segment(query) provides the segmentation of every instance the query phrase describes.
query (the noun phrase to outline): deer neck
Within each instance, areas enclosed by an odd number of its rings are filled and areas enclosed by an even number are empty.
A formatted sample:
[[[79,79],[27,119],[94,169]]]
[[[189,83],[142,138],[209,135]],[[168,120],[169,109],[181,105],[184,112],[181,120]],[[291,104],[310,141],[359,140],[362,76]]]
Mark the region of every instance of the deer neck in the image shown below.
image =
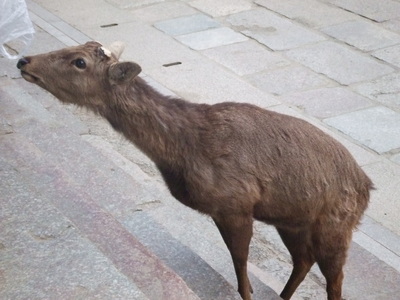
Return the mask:
[[[136,78],[133,84],[124,91],[117,90],[112,97],[113,101],[102,114],[110,123],[114,129],[120,132],[129,140],[133,143],[157,164],[170,165],[179,165],[183,157],[187,157],[188,152],[193,151],[198,139],[198,132],[195,123],[201,121],[202,117],[202,110],[206,105],[193,104],[180,99],[168,97],[159,93],[140,78]]]

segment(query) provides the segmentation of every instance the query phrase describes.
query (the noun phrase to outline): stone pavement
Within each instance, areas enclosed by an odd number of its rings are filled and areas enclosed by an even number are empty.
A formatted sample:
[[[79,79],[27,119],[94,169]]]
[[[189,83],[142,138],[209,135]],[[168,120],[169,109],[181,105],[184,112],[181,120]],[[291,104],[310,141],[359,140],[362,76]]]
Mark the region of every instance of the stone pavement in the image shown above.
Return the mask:
[[[344,299],[398,299],[400,290],[400,128],[400,0],[184,0],[180,1],[150,0],[65,1],[27,0],[28,8],[36,30],[35,40],[28,54],[45,52],[94,40],[107,44],[119,39],[127,44],[123,59],[136,61],[143,67],[146,80],[165,93],[177,95],[195,102],[215,103],[222,101],[250,102],[272,110],[303,118],[335,137],[346,146],[373,180],[377,189],[372,195],[370,206],[359,230],[355,232],[345,274]],[[228,252],[215,227],[209,219],[182,206],[168,194],[153,164],[142,154],[118,135],[102,120],[85,111],[62,105],[50,95],[21,79],[15,67],[15,62],[0,57],[0,299],[237,299],[235,276]],[[290,258],[273,228],[256,222],[249,263],[255,299],[276,299],[291,270]],[[318,269],[314,267],[295,295],[295,299],[321,299],[325,298],[324,281]]]

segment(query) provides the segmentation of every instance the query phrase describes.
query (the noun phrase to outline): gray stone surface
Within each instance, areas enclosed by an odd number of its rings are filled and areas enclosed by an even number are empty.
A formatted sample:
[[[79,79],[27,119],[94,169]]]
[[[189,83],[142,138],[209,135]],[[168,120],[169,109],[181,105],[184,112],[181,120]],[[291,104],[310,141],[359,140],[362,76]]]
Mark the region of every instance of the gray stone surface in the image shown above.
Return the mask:
[[[384,153],[395,149],[400,148],[400,135],[398,134],[400,130],[400,114],[388,108],[381,106],[374,107],[352,112],[335,117],[329,118],[324,120],[325,123],[343,132],[367,147],[379,153]]]
[[[324,4],[317,0],[282,0],[278,1],[274,0],[257,0],[256,3],[281,14],[295,21],[310,27],[317,28],[323,27],[344,22],[351,20],[357,19],[359,18],[355,15],[336,7]]]
[[[363,168],[370,177],[373,178],[376,190],[372,192],[372,197],[366,214],[375,220],[380,220],[378,222],[399,236],[400,235],[400,231],[396,225],[398,223],[400,212],[400,207],[398,203],[400,196],[400,192],[398,188],[400,185],[400,165],[391,162],[385,159],[381,159],[381,161],[364,166]],[[390,244],[386,245],[389,249]]]
[[[2,154],[0,158],[0,192],[2,200],[0,216],[0,225],[2,229],[0,235],[0,269],[2,273],[0,280],[0,298],[5,299],[84,299],[136,299],[144,300],[148,299],[126,276],[122,274],[102,252],[85,237],[81,235],[79,228],[52,205],[52,197],[48,197],[45,188],[34,184],[27,186],[30,179],[27,171],[28,167],[17,163],[18,156],[9,148],[19,148],[24,149],[24,153],[36,154],[38,158],[44,154],[25,141],[23,136],[16,133],[0,137],[0,146]],[[43,176],[44,180],[49,180],[50,176]]]
[[[241,42],[248,40],[248,38],[241,34],[234,31],[228,27],[221,27],[219,28],[211,29],[184,35],[177,36],[176,39],[186,45],[195,50],[202,50],[220,46],[230,44]]]
[[[190,5],[214,17],[224,16],[235,13],[251,9],[253,6],[251,2],[252,1],[242,0],[233,1],[229,0],[221,0],[217,1],[211,0],[196,0],[188,2]]]
[[[178,240],[173,237],[166,229],[152,219],[144,212],[139,211],[125,221],[127,227],[144,245],[150,249],[171,268],[184,279],[188,285],[201,299],[240,300],[241,298],[235,289],[217,272],[213,269],[188,247],[184,245]]]
[[[218,22],[211,18],[203,14],[194,14],[196,15],[186,16],[178,18],[161,21],[154,24],[155,27],[170,35],[177,36],[197,32],[213,28],[216,28],[221,26]]]
[[[357,20],[343,23],[323,28],[322,31],[327,34],[335,38],[360,49],[364,51],[370,51],[380,49],[400,43],[400,35],[397,34],[382,28],[370,22],[363,20]]]
[[[245,42],[232,44],[202,51],[203,54],[230,69],[240,76],[256,73],[265,70],[271,70],[277,68],[286,66],[290,64],[289,61],[278,54],[268,50],[253,40],[250,40]]]
[[[390,47],[373,52],[372,55],[393,65],[399,68],[400,68],[400,54],[399,56],[400,50],[400,45],[396,45],[391,47]]]
[[[121,9],[132,9],[138,7],[149,5],[156,3],[162,2],[165,0],[134,0],[136,1],[128,0],[106,0],[106,2],[108,2],[113,5]]]
[[[236,77],[232,72],[216,67],[215,63],[209,61],[199,60],[187,61],[179,65],[169,68],[164,68],[152,71],[152,77],[156,80],[162,82],[169,88],[182,97],[190,101],[197,103],[214,103],[226,101],[239,102],[246,102],[258,105],[264,107],[268,107],[274,105],[279,104],[279,101],[269,94],[261,91],[253,86],[249,83]],[[212,89],[208,88],[212,85]]]
[[[331,41],[327,41],[287,51],[287,56],[308,67],[318,73],[321,73],[338,82],[345,85],[357,82],[371,80],[380,76],[390,73],[395,70],[390,67],[378,62],[367,56],[364,56],[344,46]]]
[[[60,1],[46,2],[46,8],[49,13],[55,12],[55,16],[62,12],[62,20],[70,25],[79,31],[88,28],[98,28],[102,25],[112,24],[114,23],[121,24],[134,21],[131,14],[127,11],[122,10],[108,2],[104,2],[100,6],[97,0],[87,0],[84,6],[79,0],[73,0],[69,1]],[[55,22],[54,17],[48,18],[49,14],[43,14],[43,9],[42,12],[35,11],[36,14],[40,14],[50,25]],[[35,4],[35,3],[40,5],[45,1],[41,0],[37,1],[29,0],[27,2],[28,7]],[[102,31],[107,31],[107,28],[102,28]],[[129,0],[124,0],[127,2],[133,2]],[[93,39],[98,40],[95,36]],[[137,3],[140,1],[134,1]],[[70,9],[72,8],[78,8],[76,9]]]
[[[400,287],[394,283],[400,281],[400,277],[396,270],[385,264],[367,251],[355,243],[352,243],[349,253],[348,262],[345,267],[345,275],[343,287],[344,293],[348,299],[359,299],[359,287],[365,291],[368,290],[362,297],[362,299],[370,300],[381,299],[386,299],[395,300],[400,291]],[[377,270],[379,267],[379,275],[371,270]]]
[[[399,257],[400,257],[400,237],[388,229],[379,225],[379,223],[366,215],[363,219],[361,224],[359,228],[360,231],[365,232],[374,240],[380,244],[387,249],[388,249]]]
[[[400,10],[400,3],[396,1],[390,0],[382,0],[378,1],[374,0],[322,0],[324,1],[333,4],[360,15],[378,22],[382,22],[391,19],[398,18],[398,13]]]
[[[400,73],[394,73],[388,75],[369,82],[363,83],[355,86],[354,90],[363,95],[373,100],[379,101],[381,103],[385,105],[390,106],[396,109],[400,108]]]
[[[121,39],[127,44],[122,60],[134,60],[142,66],[146,78],[168,95],[175,94],[196,102],[245,101],[305,119],[336,138],[347,147],[374,181],[375,185],[367,215],[376,221],[374,226],[363,226],[354,239],[362,251],[353,247],[347,264],[343,299],[392,299],[398,295],[398,240],[387,232],[391,229],[396,237],[400,236],[399,217],[400,149],[378,154],[363,143],[315,118],[350,116],[344,123],[350,128],[367,128],[379,113],[375,111],[362,121],[349,115],[356,112],[364,113],[366,102],[393,108],[389,117],[385,115],[377,124],[392,126],[398,115],[398,66],[396,62],[396,45],[372,53],[346,45],[343,41],[322,32],[321,28],[348,22],[383,17],[386,21],[372,24],[381,28],[400,34],[400,20],[393,1],[319,0],[242,0],[120,1],[72,0],[65,2],[46,0],[27,0],[37,32],[31,53],[46,52],[90,39],[106,43]],[[10,232],[23,233],[19,236],[35,242],[15,244],[11,255],[0,231],[0,264],[7,253],[6,272],[0,267],[0,287],[9,269],[15,271],[10,278],[25,278],[24,269],[31,277],[32,294],[22,294],[37,299],[50,295],[55,299],[123,299],[140,299],[140,292],[149,299],[163,299],[157,293],[160,286],[148,286],[142,278],[156,279],[162,269],[172,276],[165,289],[181,299],[200,298],[195,295],[179,294],[187,285],[176,277],[176,270],[181,270],[203,295],[218,290],[218,282],[224,282],[236,289],[236,281],[229,253],[213,223],[209,219],[183,207],[167,193],[153,164],[135,148],[112,131],[111,127],[98,118],[82,110],[60,105],[48,95],[28,83],[8,78],[19,78],[14,62],[7,64],[0,58],[0,133],[1,137],[0,176],[13,177],[19,184],[0,179],[0,195],[16,195],[15,211],[27,217],[25,222],[15,222]],[[291,270],[290,257],[272,228],[256,222],[249,263],[250,278],[255,289],[253,299],[258,300],[270,295],[269,286],[280,292]],[[216,22],[237,32],[246,31],[258,38],[199,51],[191,49],[153,26],[155,22],[193,15],[200,11]],[[324,280],[315,266],[296,292],[294,300],[326,298]],[[274,97],[262,89],[276,79],[272,76],[253,87],[246,75],[272,74],[285,69],[302,71],[279,76],[281,97]],[[134,232],[135,222],[130,223],[139,213],[143,218],[136,219],[142,232],[140,237],[159,247],[157,255],[144,256]],[[157,256],[163,253],[168,257],[170,269],[163,263],[137,267],[138,262],[158,261]],[[286,46],[310,56],[306,59],[290,57],[279,49]],[[0,227],[16,217],[3,217],[8,211],[0,209]],[[211,291],[203,290],[206,283],[208,272],[215,281]],[[285,97],[296,103],[310,105],[307,112],[285,101]],[[352,82],[339,84],[328,79],[332,74]],[[43,205],[45,198],[54,203],[58,215]],[[89,130],[83,131],[72,129],[82,121]],[[19,283],[8,298],[18,299]],[[396,138],[384,134],[381,139],[383,144]],[[325,52],[319,56],[315,49],[326,44]],[[40,267],[44,273],[36,278],[33,270]],[[18,87],[10,98],[10,82]],[[91,272],[91,267],[100,273],[98,282]],[[314,86],[313,78],[322,79],[321,85]],[[188,269],[187,264],[200,267],[200,271]],[[368,97],[370,101],[355,96],[355,92]],[[362,28],[355,28],[358,32],[364,43]],[[119,25],[103,28],[99,26],[112,23]],[[162,66],[175,62],[182,64],[168,67]],[[383,36],[371,36],[373,42]],[[238,26],[225,21],[234,19]],[[18,135],[19,141],[7,139]],[[136,294],[135,287],[144,289]],[[316,101],[321,96],[326,102]],[[51,253],[60,249],[60,255]]]
[[[162,2],[149,6],[145,6],[131,11],[132,17],[142,20],[146,22],[153,23],[158,21],[171,19],[185,16],[194,15],[198,13],[198,11],[191,7],[187,4],[183,2]]]
[[[122,60],[130,60],[139,63],[144,71],[148,75],[152,75],[153,70],[162,69],[164,64],[189,61],[196,59],[199,55],[170,36],[157,29],[152,26],[135,22],[121,24],[117,27],[109,27],[106,31],[101,28],[91,28],[86,30],[88,35],[99,38],[106,45],[111,43],[116,40],[124,41],[126,48],[122,56]],[[130,38],[125,38],[128,31]]]
[[[282,50],[294,48],[310,43],[320,41],[325,39],[323,36],[294,23],[263,8],[259,8],[231,15],[225,20],[237,30],[265,45],[269,48],[275,50]]]
[[[330,86],[332,82],[324,77],[317,74],[301,66],[290,66],[274,70],[261,72],[256,74],[247,76],[248,80],[254,85],[262,90],[266,91],[275,95],[280,95],[305,89]]]
[[[341,87],[336,87],[334,88],[327,88],[304,91],[290,94],[280,97],[279,99],[287,103],[292,104],[303,110],[308,114],[321,119],[334,116],[348,112],[365,108],[369,106],[374,105],[368,99],[346,89]]]
[[[397,33],[400,34],[400,18],[396,18],[398,19],[394,19],[381,23],[383,27],[387,29]]]

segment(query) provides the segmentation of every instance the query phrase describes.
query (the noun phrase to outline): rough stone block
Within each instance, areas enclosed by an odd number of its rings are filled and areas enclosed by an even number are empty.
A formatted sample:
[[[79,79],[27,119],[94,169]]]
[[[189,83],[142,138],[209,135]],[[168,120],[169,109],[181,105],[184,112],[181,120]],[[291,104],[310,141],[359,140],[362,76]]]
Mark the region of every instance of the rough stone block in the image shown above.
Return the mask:
[[[213,0],[197,0],[189,2],[189,4],[194,7],[214,17],[218,17],[240,12],[246,10],[252,9],[252,5],[249,1],[243,0],[238,0],[234,1],[228,0],[221,0],[217,1]]]
[[[324,120],[325,123],[343,132],[367,147],[381,154],[387,152],[400,148],[400,114],[388,108],[381,106],[378,106],[352,112]]]
[[[46,8],[41,10],[36,10],[39,16],[43,16],[43,19],[51,24],[57,20],[52,15],[56,15],[65,22],[78,30],[83,30],[89,28],[95,28],[104,25],[115,23],[121,24],[134,21],[130,12],[115,6],[107,2],[102,2],[101,6],[97,0],[87,0],[84,4],[78,0],[72,0],[68,1],[61,1],[57,2],[53,1],[46,1],[45,6],[41,0],[41,4]],[[28,8],[30,9],[32,1],[28,2]],[[106,28],[102,28],[103,30],[107,30]],[[119,0],[115,0],[116,3]],[[137,4],[139,1],[135,1]]]
[[[144,6],[153,4],[165,1],[163,0],[134,0],[136,1],[128,0],[107,0],[105,1],[120,9],[132,9],[132,8]]]
[[[327,88],[311,90],[302,92],[294,93],[280,97],[280,100],[294,105],[302,109],[307,113],[315,117],[322,119],[364,108],[372,105],[371,101],[347,89],[340,87],[336,87],[334,88]]]
[[[393,72],[393,69],[388,66],[374,60],[369,57],[352,50],[346,47],[330,41],[327,41],[287,51],[286,54],[291,58],[315,71],[315,72],[324,74],[342,84],[346,85],[357,82],[370,80],[389,73]]]
[[[369,98],[380,102],[386,105],[391,106],[397,109],[400,108],[400,73],[394,73],[372,81],[359,84],[354,87],[357,92]]]
[[[398,204],[398,199],[400,199],[400,166],[393,162],[384,159],[379,162],[364,166],[363,168],[373,181],[375,186],[376,190],[372,192],[371,201],[367,213],[369,216],[375,220],[379,220],[382,225],[391,230],[399,236],[400,232],[398,224],[400,212],[400,207]]]
[[[387,29],[397,33],[400,34],[400,18],[396,19],[394,19],[381,23],[383,27]]]
[[[389,0],[378,0],[380,1],[372,0],[323,0],[325,1],[355,13],[378,22],[382,22],[388,20],[398,18],[400,9],[400,3],[395,1]]]
[[[220,25],[218,22],[207,16],[202,14],[197,14],[195,15],[182,17],[163,21],[158,22],[154,24],[156,28],[170,35],[175,36],[183,35],[192,33],[206,30],[208,29],[220,27]]]
[[[205,50],[201,53],[232,70],[239,75],[246,75],[259,72],[265,70],[273,69],[289,65],[289,61],[280,55],[268,50],[254,41],[250,40],[245,42],[232,44],[214,48]]]
[[[351,13],[335,7],[327,5],[316,0],[282,0],[278,1],[274,0],[257,0],[256,3],[281,14],[300,23],[310,27],[316,28],[323,27],[348,21],[357,18],[357,16]]]
[[[191,15],[198,13],[198,11],[189,6],[185,3],[181,2],[161,2],[163,3],[154,4],[150,6],[141,7],[131,11],[132,15],[136,18],[149,23],[153,23],[158,21],[176,18]]]
[[[243,80],[216,64],[204,59],[199,59],[192,61],[187,61],[179,65],[169,68],[165,68],[154,70],[151,75],[154,79],[160,82],[180,96],[190,101],[198,103],[207,103],[212,104],[225,101],[242,102],[247,102],[264,107],[275,105],[280,102],[269,94],[261,91],[250,84]]]
[[[259,42],[274,50],[283,50],[298,47],[306,44],[324,40],[323,36],[309,30],[269,11],[263,8],[258,8],[229,16],[226,21],[239,31],[248,36],[255,39]]]
[[[329,35],[346,43],[354,46],[364,51],[370,51],[394,45],[400,43],[400,35],[389,31],[381,27],[369,22],[362,20],[352,21],[327,27],[322,29],[323,32]]]
[[[390,47],[373,52],[372,55],[393,65],[399,68],[400,68],[400,54],[399,56],[400,50],[400,45],[395,45],[397,46]]]
[[[227,27],[220,27],[222,28],[217,28],[188,34],[179,36],[175,38],[184,44],[195,50],[202,50],[206,49],[220,46],[230,44],[241,42],[248,40],[248,38],[241,34],[236,32],[231,29]]]
[[[289,67],[258,73],[247,77],[251,83],[260,89],[276,95],[281,95],[287,93],[294,92],[306,89],[315,88],[323,86],[328,86],[332,83],[328,79],[300,66],[296,66],[294,67]]]

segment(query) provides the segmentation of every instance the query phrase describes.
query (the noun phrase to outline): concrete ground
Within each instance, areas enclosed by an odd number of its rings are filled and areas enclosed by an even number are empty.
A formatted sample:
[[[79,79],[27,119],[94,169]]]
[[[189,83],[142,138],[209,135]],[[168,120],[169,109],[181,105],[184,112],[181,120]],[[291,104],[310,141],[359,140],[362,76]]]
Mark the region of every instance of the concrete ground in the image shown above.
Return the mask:
[[[344,299],[397,299],[400,292],[400,39],[400,0],[184,0],[180,1],[152,0],[61,1],[27,0],[30,16],[37,31],[28,55],[45,52],[94,40],[107,44],[119,39],[127,44],[122,59],[137,61],[142,67],[146,80],[166,94],[173,94],[198,103],[214,103],[224,101],[250,102],[268,109],[303,118],[330,134],[346,146],[375,183],[370,205],[362,224],[355,233],[345,272]],[[154,165],[141,153],[112,130],[106,122],[83,110],[61,104],[49,94],[21,79],[13,61],[0,57],[0,299],[241,299],[236,292],[236,281],[228,251],[211,220],[184,207],[168,194]],[[256,222],[249,261],[249,268],[256,299],[276,299],[291,271],[290,257],[273,228]],[[296,293],[294,299],[321,299],[325,297],[324,280],[317,268],[313,268]]]

